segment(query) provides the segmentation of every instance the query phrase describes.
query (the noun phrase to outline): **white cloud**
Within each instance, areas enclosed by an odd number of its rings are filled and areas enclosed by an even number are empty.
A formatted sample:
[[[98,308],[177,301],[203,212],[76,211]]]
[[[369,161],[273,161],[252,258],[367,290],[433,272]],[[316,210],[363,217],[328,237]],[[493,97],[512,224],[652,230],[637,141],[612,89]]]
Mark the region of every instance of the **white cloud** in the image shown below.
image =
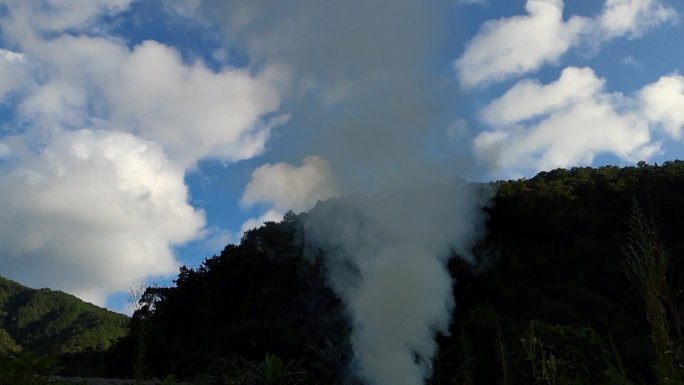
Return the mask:
[[[24,55],[20,53],[0,48],[0,60],[1,60],[7,63],[14,64],[24,62]]]
[[[522,80],[510,89],[502,96],[493,101],[481,111],[480,115],[485,122],[493,126],[513,124],[557,111],[577,102],[593,98],[604,87],[604,81],[598,78],[592,70],[588,68],[569,67],[563,70],[560,77],[557,81],[544,86],[535,80]]]
[[[257,168],[252,174],[252,178],[246,187],[240,202],[243,207],[250,207],[261,202],[272,206],[275,210],[282,211],[292,210],[298,212],[310,209],[317,201],[327,199],[337,194],[335,184],[330,167],[325,159],[317,156],[311,156],[304,159],[301,166],[297,167],[286,163],[268,164]]]
[[[54,75],[34,89],[21,105],[22,114],[46,125],[80,127],[95,120],[101,125],[127,131],[160,144],[171,157],[185,167],[191,168],[198,160],[211,157],[231,162],[249,158],[262,152],[269,137],[271,126],[282,123],[282,117],[263,122],[262,117],[277,110],[280,103],[280,90],[285,87],[287,74],[274,65],[253,76],[248,70],[225,68],[219,71],[212,71],[200,62],[185,64],[174,49],[150,40],[130,50],[117,42],[102,38],[82,36],[63,36],[63,37],[31,46],[29,59]]]
[[[611,153],[622,159],[632,161],[646,159],[659,151],[659,143],[652,141],[649,122],[640,111],[631,111],[634,101],[619,94],[607,93],[603,88],[604,81],[596,76],[592,70],[571,67],[564,70],[558,81],[545,85],[529,80],[523,80],[499,98],[490,103],[482,112],[483,120],[494,126],[494,130],[481,133],[474,139],[475,150],[478,155],[501,170],[512,171],[533,171],[591,163],[596,156],[603,153]]]
[[[178,54],[172,49],[155,42],[146,42],[134,50],[121,69],[121,81],[106,88],[109,92],[112,121],[126,127],[133,127],[139,135],[158,141],[175,158],[185,165],[191,165],[199,159],[209,157],[230,161],[235,161],[250,158],[261,153],[269,137],[270,127],[268,122],[260,122],[261,117],[279,108],[280,99],[276,85],[283,75],[277,67],[269,68],[254,78],[247,70],[224,69],[216,74],[199,62],[188,66],[183,64]]]
[[[186,62],[174,48],[150,40],[132,48],[119,39],[108,35],[100,17],[124,11],[132,0],[26,1],[0,1],[9,10],[1,17],[3,40],[15,50],[0,50],[0,97],[13,92],[12,106],[17,114],[16,126],[10,127],[13,136],[2,137],[5,161],[0,163],[0,207],[4,211],[0,223],[0,273],[30,285],[60,288],[102,305],[107,294],[124,290],[146,277],[175,273],[177,263],[172,252],[172,246],[193,240],[216,242],[226,240],[227,233],[203,229],[204,214],[190,206],[184,174],[200,160],[210,158],[229,162],[246,159],[263,151],[272,127],[283,123],[287,116],[276,115],[288,83],[288,74],[277,66],[264,66],[259,70],[228,67],[212,70],[200,61]]]
[[[623,65],[633,67],[633,68],[642,69],[644,65],[643,64],[642,62],[636,59],[631,55],[627,55],[629,56],[624,57],[621,62]]]
[[[23,54],[16,52],[0,48],[0,102],[9,93],[18,89],[22,86],[26,75],[24,66],[25,58]]]
[[[45,1],[33,0],[2,0],[0,4],[10,9],[11,18],[5,18],[3,25],[4,33],[15,38],[37,38],[36,33],[55,32],[82,30],[94,27],[101,16],[118,14],[128,9],[135,0],[49,0]]]
[[[571,16],[567,21],[563,20],[564,0],[527,0],[525,7],[528,14],[484,22],[477,34],[467,45],[461,57],[454,64],[461,84],[468,88],[486,84],[535,71],[543,65],[556,63],[571,48],[585,41],[590,46],[597,47],[612,39],[621,37],[638,38],[652,28],[676,21],[678,16],[674,8],[659,0],[606,0],[600,13],[593,17]]]
[[[174,273],[177,265],[171,250],[172,245],[182,243],[198,236],[204,222],[203,215],[188,204],[188,193],[183,178],[183,170],[173,165],[157,145],[123,132],[80,130],[62,133],[38,153],[23,151],[23,159],[16,161],[0,175],[1,206],[3,215],[0,221],[0,237],[3,250],[3,273],[30,285],[66,290],[101,305],[108,293],[126,288],[146,277]]]
[[[684,127],[684,77],[680,75],[662,76],[657,82],[648,85],[641,90],[640,97],[645,115],[652,121],[661,124],[669,135],[678,139],[682,137],[682,130]]]
[[[251,218],[244,222],[240,230],[241,235],[250,230],[260,227],[267,222],[278,222],[283,219],[284,213],[280,211],[276,210],[268,210],[267,212],[256,218]]]
[[[310,156],[303,159],[302,166],[296,166],[286,163],[268,164],[261,166],[254,171],[240,201],[241,207],[248,208],[260,204],[268,205],[268,209],[261,217],[248,219],[241,227],[241,233],[260,226],[269,221],[280,221],[286,211],[291,210],[298,212],[310,209],[319,201],[333,197],[337,195],[336,184],[329,165],[325,159],[317,156]]]
[[[468,43],[462,56],[455,63],[461,84],[467,88],[504,79],[510,76],[523,74],[536,69],[547,63],[557,61],[576,41],[588,22],[587,18],[573,17],[567,22],[563,20],[563,0],[528,0],[525,6],[527,15],[488,21],[482,25],[477,35]]]
[[[640,37],[651,28],[667,23],[676,21],[678,17],[676,10],[661,0],[606,0],[605,4],[600,14],[597,18],[598,27],[603,35],[603,39],[609,39],[624,36],[631,38],[636,38]]]

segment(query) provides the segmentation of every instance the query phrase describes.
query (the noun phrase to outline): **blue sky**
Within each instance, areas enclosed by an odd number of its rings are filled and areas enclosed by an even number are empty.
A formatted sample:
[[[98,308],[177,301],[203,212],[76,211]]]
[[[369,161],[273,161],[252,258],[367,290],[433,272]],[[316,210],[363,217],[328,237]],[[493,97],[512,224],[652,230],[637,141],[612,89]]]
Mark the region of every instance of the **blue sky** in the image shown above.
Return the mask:
[[[415,168],[428,179],[463,177],[480,181],[528,176],[545,169],[604,164],[632,165],[640,160],[659,162],[682,157],[681,135],[684,124],[684,78],[679,73],[684,54],[681,44],[683,3],[664,0],[563,1],[559,0],[473,0],[435,1],[431,6],[417,0],[340,1],[323,4],[308,0],[288,2],[225,0],[0,0],[0,210],[0,273],[31,286],[65,290],[97,304],[124,311],[127,289],[142,281],[168,284],[181,264],[196,266],[228,243],[238,241],[243,230],[280,217],[286,210],[305,211],[319,200],[351,192],[370,192],[380,183],[401,183],[403,171]]]

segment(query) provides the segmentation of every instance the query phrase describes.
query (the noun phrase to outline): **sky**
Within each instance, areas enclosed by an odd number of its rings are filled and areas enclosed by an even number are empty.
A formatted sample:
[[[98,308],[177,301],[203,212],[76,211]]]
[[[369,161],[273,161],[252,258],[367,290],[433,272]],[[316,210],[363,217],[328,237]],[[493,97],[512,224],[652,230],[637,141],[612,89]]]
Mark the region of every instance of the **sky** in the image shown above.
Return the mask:
[[[682,157],[682,131],[684,124],[683,27],[684,3],[671,0],[438,0],[428,3],[416,0],[277,1],[261,0],[0,0],[0,274],[30,286],[64,290],[99,305],[126,312],[127,290],[143,282],[169,284],[181,265],[195,266],[240,239],[242,232],[269,220],[279,220],[287,210],[307,211],[318,201],[348,193],[372,191],[378,178],[400,182],[415,164],[429,162],[437,177],[459,177],[479,181],[527,177],[557,167],[632,165],[639,161],[661,162]]]

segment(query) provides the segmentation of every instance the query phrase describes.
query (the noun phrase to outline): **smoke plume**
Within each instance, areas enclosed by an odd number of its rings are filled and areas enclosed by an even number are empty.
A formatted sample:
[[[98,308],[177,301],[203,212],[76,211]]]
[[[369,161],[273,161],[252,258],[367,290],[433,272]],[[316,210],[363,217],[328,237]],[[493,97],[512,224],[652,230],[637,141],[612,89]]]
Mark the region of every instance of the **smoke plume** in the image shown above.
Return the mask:
[[[467,165],[456,161],[467,158],[454,147],[444,148],[449,130],[456,118],[451,112],[456,99],[434,69],[447,31],[445,19],[450,10],[447,1],[400,0],[294,1],[203,1],[173,3],[177,12],[223,25],[227,42],[233,49],[246,51],[252,66],[276,65],[289,70],[293,86],[286,106],[293,114],[287,130],[306,130],[307,143],[297,143],[304,157],[314,155],[327,159],[342,197],[319,204],[308,214],[304,232],[311,246],[324,251],[330,284],[346,303],[353,322],[354,359],[351,367],[359,378],[371,385],[419,385],[431,372],[431,363],[436,350],[435,333],[447,333],[453,308],[452,281],[446,269],[447,259],[455,253],[466,256],[483,223],[480,209],[486,201],[472,185],[454,181]],[[311,128],[311,120],[319,124]]]
[[[372,196],[355,195],[321,203],[309,213],[305,229],[310,242],[325,251],[330,282],[335,291],[345,300],[353,320],[354,365],[362,379],[371,384],[421,384],[431,373],[431,364],[436,348],[434,337],[436,333],[447,333],[454,304],[452,293],[452,281],[446,269],[447,259],[455,253],[468,258],[470,246],[478,234],[482,219],[480,207],[487,198],[471,185],[460,183],[445,183],[440,185],[402,188]]]

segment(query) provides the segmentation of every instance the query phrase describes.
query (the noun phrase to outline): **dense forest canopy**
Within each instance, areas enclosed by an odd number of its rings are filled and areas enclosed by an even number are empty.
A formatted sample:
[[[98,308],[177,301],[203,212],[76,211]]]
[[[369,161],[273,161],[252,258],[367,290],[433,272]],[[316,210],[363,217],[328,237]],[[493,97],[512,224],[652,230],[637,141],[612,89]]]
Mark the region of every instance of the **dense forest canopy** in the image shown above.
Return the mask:
[[[72,295],[47,289],[30,289],[8,279],[0,278],[0,352],[27,350],[35,353],[48,354],[77,353],[87,351],[104,351],[125,334],[129,319],[125,316],[82,301]]]
[[[23,286],[16,282],[0,277],[0,357],[4,356],[25,355],[50,357],[54,365],[66,371],[96,373],[104,370],[103,360],[107,351],[127,333],[127,327],[130,322],[129,317],[84,302],[72,295],[47,289],[33,289]],[[0,373],[3,367],[0,362]]]
[[[473,249],[474,261],[453,256],[447,268],[454,279],[453,292],[456,303],[449,335],[438,335],[438,350],[430,382],[437,384],[641,384],[681,382],[684,305],[684,199],[684,162],[674,161],[659,165],[561,169],[537,174],[534,178],[491,183],[498,193],[486,210],[487,230]],[[351,327],[344,303],[327,284],[324,254],[307,243],[303,227],[309,214],[287,214],[281,223],[271,222],[245,233],[239,245],[230,245],[195,268],[182,267],[172,287],[149,287],[140,298],[140,307],[131,320],[128,334],[112,347],[106,357],[99,356],[99,375],[192,379],[201,374],[217,383],[270,383],[265,374],[277,369],[277,383],[323,384],[363,382],[353,371]],[[28,330],[48,332],[56,326],[29,328],[23,320],[29,314],[39,318],[40,306],[32,305],[19,310],[6,306],[9,302],[4,295],[0,344],[7,351],[21,346],[34,352],[60,353]],[[648,281],[649,261],[657,261],[662,272],[658,291],[651,291]],[[3,293],[18,285],[2,280]],[[81,315],[77,324],[87,329],[87,315]],[[39,304],[42,291],[32,292],[33,303]],[[71,349],[71,342],[61,341],[63,349]]]
[[[541,173],[530,179],[494,182],[498,194],[488,209],[487,235],[474,247],[475,262],[453,258],[449,268],[455,280],[453,291],[457,302],[450,334],[439,338],[439,354],[434,365],[434,383],[492,383],[501,382],[520,384],[539,382],[551,355],[558,383],[600,383],[628,379],[636,383],[651,383],[659,376],[654,370],[655,354],[645,301],[625,272],[623,248],[629,243],[630,216],[637,201],[645,219],[655,227],[657,238],[669,255],[667,274],[669,289],[664,302],[672,343],[681,344],[682,270],[684,241],[681,233],[684,209],[684,162],[676,161],[658,165],[561,169]],[[259,362],[267,354],[276,354],[286,362],[298,362],[316,377],[339,381],[349,376],[350,353],[349,321],[345,316],[344,305],[325,284],[325,264],[318,253],[308,248],[301,228],[308,214],[290,214],[280,223],[270,223],[246,233],[240,245],[228,245],[221,254],[208,259],[198,269],[183,267],[173,288],[149,288],[143,301],[147,305],[134,317],[143,321],[147,369],[151,375],[162,376],[171,373],[182,378],[213,370],[236,357]],[[675,361],[680,360],[678,345],[673,345],[670,353]]]

